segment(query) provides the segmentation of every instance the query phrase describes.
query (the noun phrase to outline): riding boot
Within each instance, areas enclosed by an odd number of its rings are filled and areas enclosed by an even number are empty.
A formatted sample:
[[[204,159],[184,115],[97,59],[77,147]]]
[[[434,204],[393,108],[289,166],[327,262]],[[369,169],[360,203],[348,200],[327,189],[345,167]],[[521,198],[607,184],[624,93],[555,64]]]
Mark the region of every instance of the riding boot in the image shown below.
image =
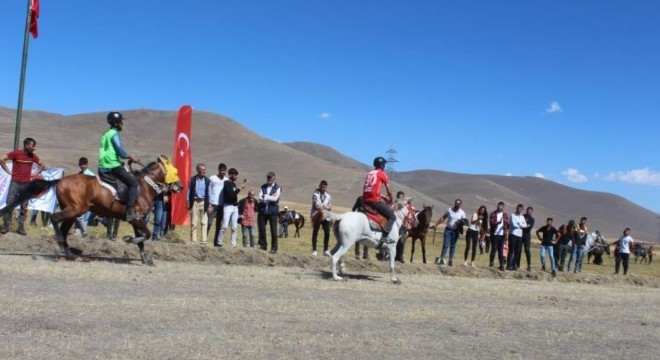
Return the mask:
[[[380,240],[381,244],[393,244],[397,242],[395,239],[393,239],[389,238],[389,233],[386,233],[384,232]]]
[[[128,207],[126,211],[126,221],[129,222],[141,219],[141,216],[136,212],[134,207]]]

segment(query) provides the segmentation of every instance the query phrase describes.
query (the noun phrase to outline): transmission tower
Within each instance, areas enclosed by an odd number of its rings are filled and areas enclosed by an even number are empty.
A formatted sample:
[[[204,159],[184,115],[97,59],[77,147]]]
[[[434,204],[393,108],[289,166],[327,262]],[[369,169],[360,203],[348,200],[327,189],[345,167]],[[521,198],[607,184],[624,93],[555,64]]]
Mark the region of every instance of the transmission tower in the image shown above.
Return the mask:
[[[391,172],[396,172],[396,170],[393,164],[400,162],[396,159],[396,155],[398,152],[393,148],[395,147],[390,147],[390,149],[386,151],[387,156],[386,157],[387,162],[386,167],[386,171]]]

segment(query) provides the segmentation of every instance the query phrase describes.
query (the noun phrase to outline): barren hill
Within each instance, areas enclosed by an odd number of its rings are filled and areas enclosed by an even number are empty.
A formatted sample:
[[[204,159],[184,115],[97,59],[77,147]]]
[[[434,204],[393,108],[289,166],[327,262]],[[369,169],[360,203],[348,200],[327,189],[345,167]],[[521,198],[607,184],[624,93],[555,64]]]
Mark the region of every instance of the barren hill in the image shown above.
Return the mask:
[[[546,180],[529,177],[510,177],[487,175],[469,175],[427,170],[391,174],[394,191],[402,190],[414,197],[416,205],[435,205],[434,219],[456,198],[463,198],[468,215],[483,203],[492,211],[499,200],[506,201],[508,212],[518,203],[534,206],[538,226],[542,224],[547,216],[555,217],[557,223],[587,215],[591,230],[599,229],[611,238],[620,234],[622,228],[628,226],[634,229],[634,238],[645,241],[658,241],[656,214],[625,199],[611,194],[574,189]],[[205,162],[209,175],[215,173],[219,162],[238,169],[240,178],[248,178],[248,188],[256,188],[262,184],[268,171],[276,172],[278,181],[283,187],[283,200],[305,204],[311,201],[311,194],[321,179],[327,179],[335,205],[350,207],[356,196],[360,194],[365,171],[368,166],[346,156],[327,146],[302,142],[284,144],[265,138],[227,117],[204,111],[194,111],[193,116],[192,143],[193,163]],[[96,167],[99,137],[107,127],[104,112],[68,116],[36,111],[24,111],[20,139],[29,136],[37,139],[37,152],[49,166],[63,167],[68,173],[77,171],[77,159],[81,156],[88,156],[92,170]],[[172,154],[176,112],[141,109],[122,111],[127,119],[122,137],[128,151],[146,160],[153,160],[159,154]],[[15,110],[0,107],[0,152],[7,152],[13,147]]]

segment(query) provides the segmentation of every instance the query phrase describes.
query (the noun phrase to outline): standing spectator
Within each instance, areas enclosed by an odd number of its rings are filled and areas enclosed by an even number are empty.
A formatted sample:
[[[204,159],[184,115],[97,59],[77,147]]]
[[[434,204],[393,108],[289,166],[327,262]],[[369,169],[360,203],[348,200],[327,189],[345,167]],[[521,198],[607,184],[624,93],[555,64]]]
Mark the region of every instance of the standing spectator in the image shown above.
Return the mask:
[[[587,217],[581,217],[580,222],[576,227],[575,225],[574,238],[572,244],[569,261],[567,267],[567,271],[570,272],[574,260],[577,260],[577,256],[578,248],[577,243],[583,244],[582,243],[586,244],[586,237],[588,233],[588,229],[586,225],[587,221]]]
[[[631,229],[627,228],[623,231],[623,235],[616,241],[611,245],[615,245],[615,270],[614,275],[618,275],[621,263],[623,263],[623,275],[627,275],[629,264],[630,253],[634,250],[634,240],[630,235]]]
[[[0,159],[0,166],[11,178],[7,199],[7,204],[11,203],[17,199],[22,192],[26,190],[32,180],[34,180],[44,169],[45,165],[35,152],[36,146],[36,140],[30,137],[24,138],[23,149],[14,150],[8,153]],[[28,200],[24,200],[20,205],[18,221],[17,233],[21,235],[27,235],[25,228]],[[0,231],[1,234],[6,234],[9,230],[12,220],[12,211],[9,211],[4,214],[4,223]],[[12,161],[12,171],[9,170],[6,164],[7,159]],[[33,175],[31,166],[36,163],[38,166],[37,170]]]
[[[556,278],[556,265],[554,256],[553,252],[554,248],[554,245],[558,238],[558,233],[557,229],[553,225],[553,220],[550,216],[546,221],[546,225],[540,228],[536,232],[537,238],[540,240],[541,244],[540,254],[541,264],[542,265],[541,270],[544,271],[546,270],[545,263],[545,259],[546,251],[548,252],[548,256],[550,260],[551,266],[552,276]]]
[[[253,248],[255,244],[254,239],[254,226],[256,222],[256,211],[258,202],[255,197],[255,193],[253,190],[249,190],[247,196],[239,202],[238,206],[239,212],[239,216],[241,220],[243,247],[247,247],[247,238],[249,234],[249,245]]]
[[[522,230],[522,243],[526,258],[527,262],[527,271],[531,271],[531,232],[535,224],[535,220],[532,215],[534,210],[531,206],[527,208],[524,217],[526,225]],[[517,266],[520,267],[521,257],[518,258]]]
[[[207,211],[208,222],[207,233],[208,234],[215,219],[215,230],[212,239],[218,239],[223,219],[223,199],[222,192],[225,181],[229,179],[226,175],[227,167],[223,162],[218,165],[218,174],[210,176],[209,199],[209,207]],[[217,240],[214,241],[214,246],[218,246]]]
[[[157,241],[162,237],[163,237],[167,228],[167,222],[166,203],[169,202],[169,192],[161,192],[155,199],[153,205],[154,223],[152,236],[152,240]]]
[[[328,184],[326,180],[322,180],[319,185],[319,186],[314,192],[312,198],[311,216],[310,219],[313,219],[316,214],[321,210],[326,211],[332,211],[332,203],[330,194],[327,191]],[[319,229],[322,225],[324,234],[324,245],[323,249],[326,256],[330,256],[328,249],[329,248],[330,226],[330,222],[326,220],[319,223],[317,222],[313,223],[312,242],[312,256],[317,257],[317,240]]]
[[[472,248],[472,254],[469,266],[476,267],[474,261],[476,257],[477,245],[482,234],[483,234],[487,231],[488,217],[487,208],[483,205],[478,208],[478,210],[471,216],[470,224],[465,237],[466,239],[466,247],[464,257],[464,265],[468,267],[468,256],[470,248]]]
[[[466,218],[465,212],[461,209],[462,201],[461,199],[456,199],[453,207],[450,207],[436,223],[433,227],[435,228],[439,225],[446,219],[448,219],[444,232],[443,240],[443,244],[440,257],[438,260],[438,265],[443,265],[446,263],[445,256],[449,247],[449,258],[448,265],[453,267],[453,260],[455,253],[455,249],[459,234],[459,226],[462,226],[461,220]]]
[[[222,226],[216,242],[220,246],[222,246],[225,232],[231,223],[231,246],[236,248],[237,238],[237,223],[239,215],[238,206],[238,194],[245,186],[247,180],[245,178],[239,186],[236,182],[238,175],[238,171],[234,168],[228,169],[229,179],[225,181],[222,194],[223,200],[223,215]]]
[[[281,192],[281,188],[276,182],[276,176],[274,172],[270,171],[267,175],[267,182],[261,186],[259,197],[259,205],[257,221],[258,221],[258,235],[260,248],[265,251],[267,249],[266,230],[266,224],[269,223],[271,236],[271,248],[270,253],[273,254],[277,253],[278,241],[277,232],[279,208],[279,203]]]
[[[581,272],[582,264],[586,249],[587,234],[585,233],[583,229],[579,229],[577,235],[576,240],[573,246],[574,251],[575,255],[575,262],[574,273]],[[569,264],[570,267],[570,261]]]
[[[285,206],[281,217],[279,217],[279,226],[280,224],[279,232],[279,236],[280,238],[284,237],[288,237],[288,226],[290,221],[293,220],[293,216],[294,216],[293,212],[289,210],[288,206]]]
[[[497,253],[499,261],[499,268],[502,272],[505,270],[506,256],[504,252],[505,244],[505,240],[508,236],[509,232],[510,220],[508,215],[504,212],[505,202],[499,202],[496,211],[490,214],[489,219],[490,235],[491,246],[489,266],[493,268],[494,264],[495,254]]]
[[[518,264],[519,264],[522,250],[522,232],[526,224],[524,216],[522,212],[524,208],[523,204],[518,204],[515,213],[511,214],[511,218],[510,222],[511,230],[509,234],[509,246],[507,270],[515,271],[519,269]]]
[[[87,211],[87,212],[77,218],[75,224],[76,228],[80,231],[82,237],[87,237],[87,224],[88,220],[91,215],[91,211]],[[81,157],[78,162],[80,170],[79,173],[80,174],[93,177],[97,176],[88,168],[89,166],[88,159],[85,157]]]
[[[362,199],[365,205],[369,206],[388,220],[383,231],[381,239],[381,243],[392,244],[396,243],[398,238],[389,237],[389,234],[396,220],[396,216],[388,204],[392,204],[392,195],[390,189],[390,182],[384,170],[387,161],[382,157],[376,157],[373,162],[374,169],[369,172],[366,177],[364,182]],[[381,195],[381,187],[384,186],[387,194],[384,201]]]
[[[559,230],[560,235],[559,242],[559,257],[558,270],[562,273],[564,270],[564,266],[567,254],[571,251],[571,247],[575,241],[576,233],[576,228],[574,220],[570,220],[567,224],[562,225]]]
[[[191,244],[197,244],[197,238],[198,228],[201,232],[201,245],[206,247],[207,241],[207,210],[209,207],[209,195],[210,179],[205,176],[206,168],[205,164],[200,163],[196,165],[197,174],[191,177],[189,184],[188,199],[188,208],[191,212]]]

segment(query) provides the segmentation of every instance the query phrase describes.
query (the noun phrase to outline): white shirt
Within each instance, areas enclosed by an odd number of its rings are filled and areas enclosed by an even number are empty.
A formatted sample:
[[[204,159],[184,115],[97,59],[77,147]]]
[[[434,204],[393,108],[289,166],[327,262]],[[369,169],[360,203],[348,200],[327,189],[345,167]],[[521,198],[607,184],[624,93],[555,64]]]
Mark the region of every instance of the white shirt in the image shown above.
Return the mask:
[[[475,212],[472,216],[471,223],[470,221],[469,229],[470,229],[474,231],[480,231],[483,220],[478,218],[480,217],[479,216],[478,212]]]
[[[461,209],[459,207],[459,210],[455,212],[453,211],[453,207],[450,207],[445,214],[446,215],[448,220],[447,224],[447,228],[452,229],[452,230],[456,229],[456,223],[460,220],[464,218],[466,218],[465,212]]]
[[[229,179],[227,176],[221,179],[216,175],[214,175],[209,178],[210,179],[209,194],[209,201],[211,205],[217,205],[215,206],[223,205],[222,201],[220,197],[224,187],[224,181]]]
[[[634,242],[632,237],[630,236],[624,236],[626,237],[622,237],[619,241],[619,252],[621,253],[630,254],[630,249],[629,245]]]
[[[311,216],[313,217],[319,210],[328,210],[331,206],[331,195],[326,192],[322,193],[319,191],[315,191],[313,195],[312,204]]]
[[[497,236],[501,236],[504,235],[504,223],[502,218],[504,214],[503,212],[497,212],[496,215],[496,219],[497,223],[493,233],[493,235]]]
[[[522,228],[527,227],[526,221],[523,214],[522,213],[519,215],[515,213],[514,213],[510,215],[511,224],[510,222],[511,230],[511,234],[515,236],[522,237]]]

